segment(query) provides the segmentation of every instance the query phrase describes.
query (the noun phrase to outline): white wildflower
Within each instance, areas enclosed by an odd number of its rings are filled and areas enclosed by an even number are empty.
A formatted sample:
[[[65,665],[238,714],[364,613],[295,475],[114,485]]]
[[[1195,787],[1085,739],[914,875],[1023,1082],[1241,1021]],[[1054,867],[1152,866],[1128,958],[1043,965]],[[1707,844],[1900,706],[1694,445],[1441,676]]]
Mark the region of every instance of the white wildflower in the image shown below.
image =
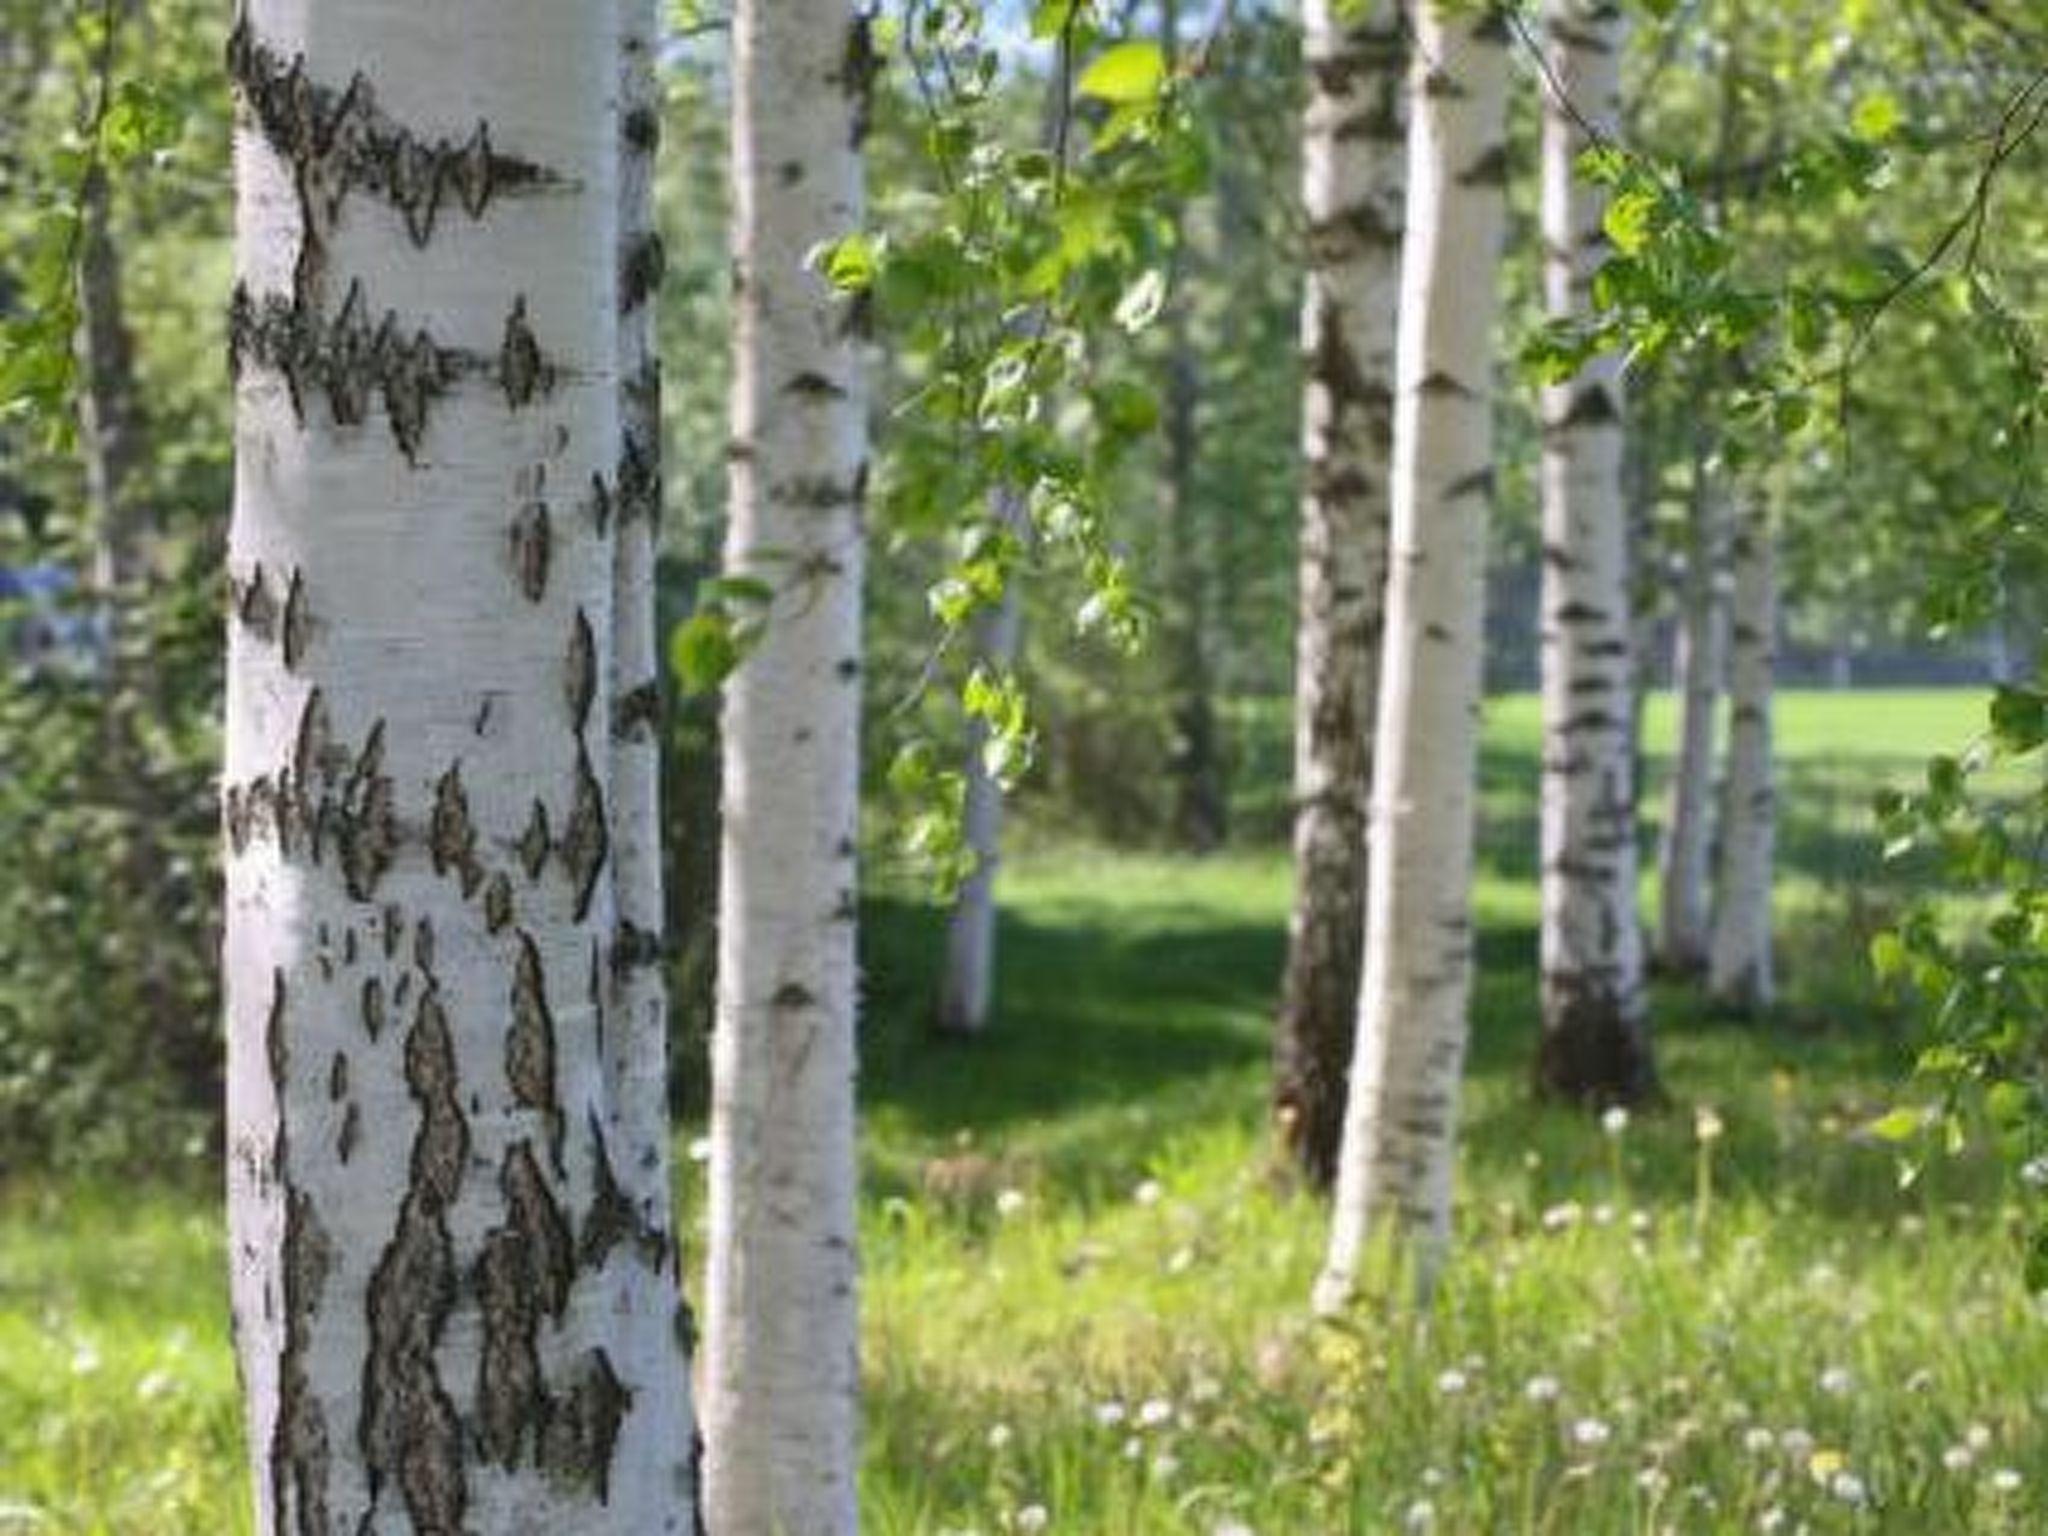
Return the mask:
[[[1846,1469],[1835,1473],[1830,1481],[1829,1490],[1834,1498],[1844,1503],[1860,1507],[1868,1502],[1868,1490],[1864,1480]]]
[[[1990,1474],[1989,1482],[1993,1489],[2002,1494],[2010,1494],[2015,1492],[2021,1487],[2023,1480],[2022,1475],[2018,1470],[2008,1467],[2000,1467]]]
[[[1629,1111],[1623,1106],[1615,1105],[1603,1112],[1600,1122],[1602,1132],[1611,1137],[1619,1137],[1625,1133],[1630,1122]]]
[[[1023,1506],[1016,1511],[1013,1521],[1013,1527],[1017,1532],[1030,1533],[1044,1532],[1048,1527],[1051,1519],[1045,1505],[1034,1503]]]
[[[1540,1374],[1530,1378],[1524,1386],[1524,1396],[1530,1403],[1546,1403],[1555,1401],[1561,1395],[1561,1385],[1556,1377],[1545,1374]]]
[[[999,1215],[1006,1218],[1014,1216],[1023,1211],[1027,1203],[1027,1198],[1023,1192],[1014,1188],[1005,1188],[998,1193],[995,1203],[996,1210]]]
[[[1853,1375],[1845,1367],[1831,1366],[1821,1371],[1818,1381],[1819,1389],[1827,1395],[1839,1397],[1849,1395],[1854,1385]]]
[[[1145,1401],[1141,1406],[1138,1413],[1138,1422],[1142,1427],[1155,1428],[1167,1423],[1173,1416],[1173,1406],[1169,1401],[1159,1398],[1152,1398]]]
[[[1465,1372],[1454,1368],[1445,1370],[1438,1376],[1436,1385],[1439,1392],[1444,1395],[1451,1396],[1462,1394],[1468,1386],[1468,1378]]]
[[[1955,1444],[1947,1448],[1942,1455],[1942,1463],[1945,1469],[1951,1472],[1959,1473],[1968,1470],[1975,1462],[1975,1453],[1971,1448],[1962,1444]]]
[[[1611,1429],[1606,1423],[1598,1419],[1589,1417],[1576,1420],[1571,1427],[1571,1438],[1579,1447],[1596,1448],[1605,1444],[1611,1437]]]
[[[1163,1188],[1159,1181],[1147,1178],[1135,1187],[1132,1198],[1141,1206],[1155,1206],[1163,1196]]]
[[[987,1436],[987,1445],[994,1450],[1002,1450],[1012,1442],[1013,1432],[1007,1424],[1000,1422],[990,1427]]]
[[[1121,1424],[1127,1416],[1126,1406],[1120,1401],[1110,1400],[1098,1404],[1094,1411],[1098,1424],[1108,1427]]]

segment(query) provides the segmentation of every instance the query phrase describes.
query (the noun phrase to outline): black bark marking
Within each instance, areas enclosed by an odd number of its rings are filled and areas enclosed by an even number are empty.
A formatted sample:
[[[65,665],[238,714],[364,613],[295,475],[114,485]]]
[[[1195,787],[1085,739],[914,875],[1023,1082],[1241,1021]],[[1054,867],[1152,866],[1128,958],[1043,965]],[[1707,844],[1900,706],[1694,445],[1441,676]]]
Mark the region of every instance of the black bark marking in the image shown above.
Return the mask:
[[[553,847],[548,816],[544,803],[534,800],[528,824],[517,846],[518,856],[530,881],[538,881]]]
[[[604,1350],[596,1349],[583,1356],[566,1391],[555,1398],[541,1436],[541,1465],[550,1475],[568,1485],[593,1489],[600,1504],[608,1501],[611,1464],[620,1425],[631,1406],[632,1394],[619,1380]]]
[[[284,1338],[279,1360],[278,1406],[269,1454],[272,1512],[279,1531],[295,1531],[297,1536],[330,1536],[333,1529],[327,1502],[331,1449],[325,1415],[311,1381],[306,1359],[311,1340],[311,1328],[333,1260],[332,1244],[319,1223],[312,1198],[301,1190],[287,1188],[281,1261]]]
[[[849,109],[849,147],[858,152],[863,146],[871,125],[874,84],[882,69],[882,59],[874,44],[872,12],[863,8],[850,20],[837,83],[847,98]]]
[[[658,233],[648,231],[627,245],[621,256],[620,285],[620,312],[629,315],[647,303],[657,292],[665,275],[667,259],[664,245]]]
[[[614,1248],[626,1242],[651,1272],[660,1273],[671,1250],[666,1234],[643,1220],[617,1182],[601,1123],[593,1112],[590,1121],[595,1158],[592,1201],[584,1220],[577,1261],[586,1272],[602,1268]]]
[[[1470,496],[1477,496],[1490,502],[1495,492],[1495,471],[1489,466],[1461,477],[1446,486],[1443,493],[1445,501],[1455,500]]]
[[[437,782],[429,826],[429,846],[433,870],[437,876],[456,871],[463,897],[471,897],[483,879],[484,871],[476,852],[477,835],[470,811],[458,761],[450,766]]]
[[[239,622],[259,639],[269,641],[275,639],[279,610],[260,561],[252,566],[247,582],[237,582],[230,574],[229,581],[232,610]]]
[[[544,597],[550,561],[551,533],[549,513],[544,501],[534,500],[524,506],[510,525],[509,534],[512,566],[519,589],[530,601],[539,602]]]
[[[1506,186],[1509,178],[1510,158],[1505,144],[1495,144],[1483,152],[1472,162],[1457,174],[1456,180],[1460,186],[1478,188],[1501,188]]]
[[[328,1088],[329,1097],[332,1102],[340,1102],[348,1094],[349,1074],[349,1065],[347,1055],[338,1051],[333,1054],[330,1064]]]
[[[616,500],[618,516],[622,525],[644,519],[650,528],[658,527],[661,519],[663,488],[657,460],[649,445],[640,444],[629,439],[622,453],[618,468]]]
[[[642,928],[627,920],[621,918],[611,950],[611,967],[615,976],[657,964],[663,958],[664,944],[659,933]]]
[[[784,392],[806,398],[820,400],[843,399],[847,394],[845,387],[819,372],[807,370],[790,377],[783,386]]]
[[[303,569],[295,567],[292,571],[283,612],[280,636],[283,663],[288,671],[297,671],[303,658],[310,639],[311,622],[306,603]]]
[[[323,243],[349,193],[357,191],[382,200],[402,215],[412,242],[423,248],[431,239],[439,212],[450,196],[473,219],[480,219],[497,195],[546,189],[561,178],[533,162],[497,153],[481,119],[466,141],[421,136],[380,111],[368,80],[359,72],[340,90],[311,80],[302,54],[289,59],[257,40],[245,15],[231,33],[227,48],[227,68],[262,135],[293,171],[309,244]],[[310,261],[325,259],[316,248]]]
[[[568,1228],[527,1141],[509,1147],[500,1169],[500,1188],[506,1207],[506,1221],[487,1234],[473,1274],[483,1331],[477,1386],[477,1429],[484,1455],[509,1470],[519,1464],[531,1434],[536,1451],[550,1412],[538,1347],[542,1315],[559,1321],[567,1303],[572,1277],[572,1243]]]
[[[336,1153],[339,1161],[344,1167],[350,1162],[354,1151],[360,1140],[360,1106],[352,1101],[346,1105],[336,1141]]]
[[[584,609],[579,606],[574,616],[569,644],[564,659],[564,692],[572,730],[580,735],[584,730],[596,692],[596,647],[592,629]]]
[[[594,529],[602,535],[610,525],[614,509],[614,494],[600,474],[593,472],[591,476],[592,495],[585,504],[585,510],[590,518]]]
[[[658,112],[651,106],[642,105],[634,108],[623,117],[621,126],[622,138],[628,149],[643,155],[652,155],[658,147],[661,134],[661,121]]]
[[[524,407],[537,396],[552,392],[556,376],[555,368],[544,356],[529,322],[525,295],[518,295],[507,318],[497,362],[498,378],[509,405],[515,409]]]
[[[577,747],[576,780],[570,812],[557,850],[575,893],[574,916],[579,923],[587,916],[598,878],[608,856],[608,833],[604,800],[587,751],[579,739]]]
[[[539,951],[529,934],[521,930],[510,999],[512,1017],[505,1044],[505,1072],[517,1104],[539,1113],[546,1128],[551,1162],[559,1177],[563,1172],[564,1115],[560,1107],[556,1083],[557,1038],[555,1022],[546,996],[546,979]]]
[[[429,917],[422,917],[416,922],[413,933],[414,964],[423,976],[432,982],[434,969],[436,936]]]
[[[510,878],[502,870],[492,875],[485,888],[484,909],[487,932],[494,935],[502,931],[511,921],[513,914],[513,896]]]
[[[395,1483],[414,1529],[422,1536],[462,1536],[468,1494],[461,1418],[439,1377],[434,1356],[457,1298],[458,1278],[447,1215],[459,1193],[470,1143],[457,1095],[457,1070],[449,1024],[431,987],[422,995],[405,1047],[404,1076],[421,1114],[410,1157],[409,1183],[391,1239],[373,1270],[367,1293],[368,1344],[359,1432],[373,1508],[384,1487]]]
[[[376,887],[392,862],[397,842],[392,779],[382,771],[385,723],[381,718],[373,724],[343,790],[336,816],[339,854],[348,894],[360,901],[372,900]]]
[[[273,968],[273,1000],[265,1020],[264,1046],[267,1066],[275,1099],[281,1112],[286,1095],[288,1064],[284,1025],[287,1000],[287,986],[282,968]]]
[[[417,465],[429,409],[461,377],[482,371],[484,361],[462,350],[440,347],[423,328],[405,334],[393,309],[373,322],[361,283],[353,281],[339,311],[331,317],[303,302],[271,294],[257,301],[238,283],[229,308],[229,363],[234,378],[252,363],[277,371],[286,381],[296,418],[304,424],[308,399],[314,392],[324,396],[336,426],[357,426],[367,419],[372,398],[380,395],[394,439],[409,463]]]
[[[659,678],[650,678],[640,684],[620,694],[614,704],[612,729],[615,737],[624,740],[638,740],[658,732],[663,710],[662,690]]]

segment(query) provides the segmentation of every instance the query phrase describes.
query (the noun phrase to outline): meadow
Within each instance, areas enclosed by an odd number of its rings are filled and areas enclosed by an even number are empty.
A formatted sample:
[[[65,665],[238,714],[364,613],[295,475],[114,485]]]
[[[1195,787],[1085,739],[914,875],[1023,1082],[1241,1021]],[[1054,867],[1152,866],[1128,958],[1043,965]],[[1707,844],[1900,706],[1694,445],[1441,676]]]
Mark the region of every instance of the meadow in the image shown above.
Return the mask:
[[[1005,874],[1001,1004],[991,1037],[965,1048],[926,1035],[937,914],[910,889],[881,881],[865,910],[865,1528],[876,1533],[1330,1536],[1346,1532],[2030,1532],[2048,1528],[2048,1328],[2020,1284],[2015,1239],[2028,1193],[1969,1151],[1911,1176],[1867,1124],[1911,1089],[1911,1010],[1875,994],[1862,953],[1905,887],[1879,860],[1866,799],[1975,731],[1980,695],[1860,693],[1792,695],[1780,714],[1784,1005],[1768,1020],[1718,1019],[1674,987],[1656,991],[1667,1108],[1610,1125],[1530,1104],[1525,1084],[1534,1037],[1536,709],[1526,698],[1495,701],[1486,738],[1480,957],[1455,1260],[1427,1314],[1374,1302],[1342,1322],[1316,1323],[1305,1307],[1323,1236],[1323,1208],[1275,1175],[1263,1119],[1268,1021],[1283,942],[1289,871],[1276,847],[1192,861],[1078,848],[1030,828]],[[0,1186],[0,1533],[229,1533],[249,1530],[214,1191],[172,1182],[121,1187]],[[679,1131],[686,1233],[702,1203],[701,1125]],[[1652,789],[1670,721],[1662,700],[1650,712]]]

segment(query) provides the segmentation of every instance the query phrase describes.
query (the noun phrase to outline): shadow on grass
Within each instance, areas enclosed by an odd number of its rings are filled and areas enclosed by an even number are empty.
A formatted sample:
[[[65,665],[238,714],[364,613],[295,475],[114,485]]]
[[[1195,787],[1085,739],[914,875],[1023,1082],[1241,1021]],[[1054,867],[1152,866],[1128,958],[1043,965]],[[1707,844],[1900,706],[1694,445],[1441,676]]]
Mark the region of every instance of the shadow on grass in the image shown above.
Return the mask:
[[[967,1043],[938,1040],[928,1026],[943,932],[941,912],[916,902],[878,901],[869,907],[863,948],[868,997],[862,1092],[871,1123],[886,1125],[877,1170],[884,1189],[915,1185],[924,1160],[947,1155],[962,1131],[995,1157],[1020,1147],[1031,1177],[1076,1194],[1131,1177],[1158,1148],[1224,1120],[1260,1124],[1273,995],[1285,941],[1279,913],[1266,925],[1199,900],[1204,866],[1189,865],[1192,899],[1074,901],[1003,916],[1001,1001],[989,1035]],[[1816,1220],[1866,1226],[1989,1192],[1983,1167],[1939,1165],[1910,1197],[1900,1195],[1895,1156],[1862,1132],[1867,1122],[1905,1094],[1909,1057],[1899,1018],[1872,998],[1856,940],[1830,908],[1786,933],[1789,1004],[1765,1020],[1718,1015],[1691,987],[1664,982],[1654,988],[1654,1014],[1670,1107],[1638,1118],[1625,1147],[1625,1199],[1637,1206],[1690,1209],[1698,1175],[1691,1106],[1711,1102],[1730,1128],[1715,1152],[1720,1197],[1795,1205]],[[1535,927],[1495,922],[1479,932],[1463,1151],[1473,1188],[1523,1188],[1534,1205],[1615,1196],[1614,1150],[1585,1114],[1532,1103],[1527,1082],[1537,1026]]]
[[[997,1132],[1016,1121],[1056,1119],[1101,1107],[1125,1108],[1169,1089],[1176,1081],[1241,1070],[1266,1060],[1268,1019],[1285,937],[1278,927],[1220,922],[1196,906],[1146,906],[1137,926],[1128,911],[1103,923],[1034,921],[1006,911],[999,926],[1000,997],[987,1035],[970,1041],[946,1040],[930,1027],[943,939],[943,913],[929,906],[901,901],[875,901],[864,909],[863,964],[866,1010],[862,1048],[862,1096],[866,1106],[894,1111],[916,1133],[940,1136],[964,1127]]]

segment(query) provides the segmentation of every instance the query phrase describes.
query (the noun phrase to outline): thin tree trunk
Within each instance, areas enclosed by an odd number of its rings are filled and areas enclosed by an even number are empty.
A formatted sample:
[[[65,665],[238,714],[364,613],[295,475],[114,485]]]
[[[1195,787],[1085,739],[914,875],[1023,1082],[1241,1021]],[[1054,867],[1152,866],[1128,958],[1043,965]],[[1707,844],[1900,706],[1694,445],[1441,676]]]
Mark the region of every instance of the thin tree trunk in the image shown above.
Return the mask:
[[[1627,508],[1623,485],[1624,433],[1620,357],[1611,353],[1587,361],[1573,380],[1543,390],[1543,736],[1541,816],[1541,1040],[1534,1076],[1539,1093],[1579,1103],[1637,1102],[1655,1093],[1656,1080],[1643,987],[1641,930],[1638,914]],[[1611,140],[1620,121],[1620,63],[1628,29],[1615,0],[1545,0],[1542,221],[1547,313],[1553,320],[1579,320],[1589,312],[1592,279],[1607,255],[1603,194],[1577,175],[1576,162],[1595,135]]]
[[[1776,608],[1775,560],[1769,514],[1760,501],[1750,500],[1738,522],[1733,547],[1734,591],[1732,600],[1729,741],[1719,865],[1709,953],[1709,990],[1716,1001],[1748,1011],[1768,1008],[1774,995],[1771,907],[1775,832],[1775,806],[1772,722]]]
[[[999,866],[1004,814],[1004,788],[988,770],[983,753],[989,736],[984,721],[970,720],[967,731],[962,836],[974,865],[956,896],[948,924],[945,960],[937,1013],[938,1029],[948,1035],[973,1036],[985,1030],[990,1015],[996,952],[997,912],[995,881]],[[1000,602],[977,617],[974,634],[975,655],[980,662],[998,670],[1008,669],[1017,654],[1021,625],[1020,592],[1014,579],[1006,585]]]
[[[250,0],[228,51],[238,91],[237,278],[229,332],[238,392],[226,785],[230,1263],[261,1532],[690,1532],[694,1526],[686,1347],[669,1198],[634,1161],[664,1127],[627,1121],[612,1069],[607,975],[622,950],[607,804],[611,783],[613,515],[619,447],[615,259],[617,12],[540,0],[458,0],[405,10],[347,0]]]
[[[1210,853],[1222,846],[1228,835],[1228,790],[1210,636],[1209,570],[1195,488],[1199,454],[1198,422],[1201,383],[1184,288],[1193,261],[1184,219],[1176,209],[1172,234],[1173,295],[1166,314],[1165,471],[1166,587],[1176,595],[1163,634],[1169,675],[1171,744],[1169,765],[1173,783],[1172,832],[1178,844],[1192,853]],[[1179,52],[1179,0],[1160,0],[1161,44],[1170,73],[1176,66]]]
[[[1448,4],[1423,3],[1417,13],[1406,235],[1401,293],[1386,641],[1378,705],[1365,949],[1355,1048],[1329,1250],[1314,1296],[1319,1310],[1342,1308],[1356,1292],[1370,1236],[1383,1228],[1409,1247],[1418,1286],[1427,1294],[1448,1245],[1456,1123],[1473,961],[1471,886],[1484,610],[1484,546],[1494,481],[1491,394],[1499,262],[1505,215],[1506,21],[1498,9],[1459,15]]]
[[[133,340],[125,318],[120,252],[112,231],[109,184],[103,168],[95,168],[85,182],[78,284],[80,312],[79,351],[83,387],[79,392],[80,443],[94,537],[94,585],[100,601],[108,601],[142,575],[145,514],[138,498],[138,478],[146,451],[146,425],[135,379]]]
[[[612,988],[604,1049],[613,1111],[609,1140],[617,1185],[639,1220],[649,1227],[668,1225],[674,1184],[668,1103],[670,1016],[664,961],[668,952],[660,780],[663,688],[657,626],[657,564],[664,488],[661,383],[656,304],[665,262],[656,220],[656,167],[663,117],[658,63],[664,30],[664,0],[619,0],[617,300],[620,454],[614,478],[610,746],[612,834],[618,929],[608,968]],[[689,1455],[694,1491],[702,1442],[686,1395],[679,1420],[663,1427]],[[686,1355],[694,1350],[696,1325],[685,1301],[671,1323],[648,1314],[640,1322],[678,1332]],[[670,1342],[645,1336],[636,1345],[652,1359],[675,1347]]]
[[[714,1034],[710,1260],[705,1387],[707,1515],[716,1532],[831,1536],[854,1530],[857,1397],[854,1093],[856,856],[864,444],[862,383],[851,314],[805,261],[814,246],[858,228],[862,217],[860,153],[870,69],[867,21],[847,0],[741,0],[733,14],[736,333],[728,571],[768,580],[776,591],[763,643],[734,676],[726,701],[719,1011]]]
[[[1306,278],[1301,337],[1305,365],[1294,757],[1294,901],[1275,1042],[1273,1099],[1276,1127],[1290,1161],[1314,1187],[1327,1190],[1335,1176],[1356,1018],[1363,938],[1374,711],[1384,614],[1395,351],[1405,190],[1405,34],[1400,16],[1388,9],[1346,25],[1328,0],[1309,0],[1303,26],[1308,102],[1303,126]]]
[[[1726,621],[1725,568],[1727,552],[1727,512],[1723,490],[1701,454],[1696,455],[1688,519],[1688,542],[1673,667],[1680,712],[1677,749],[1670,782],[1665,827],[1660,850],[1659,963],[1671,974],[1693,977],[1705,971],[1710,927],[1709,883],[1713,829],[1716,714],[1722,682]]]

